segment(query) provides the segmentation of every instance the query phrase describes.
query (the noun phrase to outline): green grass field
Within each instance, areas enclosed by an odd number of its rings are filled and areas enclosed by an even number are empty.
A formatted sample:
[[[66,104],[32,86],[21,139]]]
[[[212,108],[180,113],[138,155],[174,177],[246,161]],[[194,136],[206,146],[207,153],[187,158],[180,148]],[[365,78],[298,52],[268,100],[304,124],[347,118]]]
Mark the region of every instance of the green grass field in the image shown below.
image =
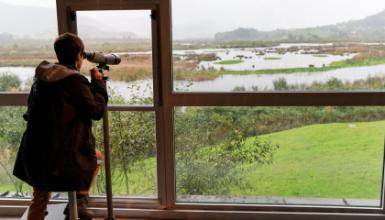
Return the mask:
[[[276,152],[273,164],[257,167],[249,173],[245,173],[245,181],[252,183],[247,191],[240,191],[234,188],[232,194],[233,195],[277,196],[298,197],[341,198],[380,199],[385,126],[385,121],[366,123],[344,123],[313,125],[261,136],[260,138],[271,140],[275,144],[279,144],[280,148]]]
[[[133,196],[156,197],[157,193],[157,189],[156,182],[157,184],[156,173],[156,159],[152,157],[137,163],[132,166],[130,172],[127,173],[128,184],[126,186],[124,178],[124,174],[120,169],[116,169],[113,173],[112,185],[113,191],[115,196],[124,196],[128,195]],[[104,171],[105,167],[103,165],[93,185],[91,190],[91,194],[96,195],[101,195],[105,194],[105,189],[104,184],[105,180]],[[0,194],[4,192],[16,192],[15,187],[10,183],[9,179],[1,169],[0,171]],[[25,183],[23,186],[23,192],[32,192],[32,188]],[[98,193],[98,187],[100,190]]]

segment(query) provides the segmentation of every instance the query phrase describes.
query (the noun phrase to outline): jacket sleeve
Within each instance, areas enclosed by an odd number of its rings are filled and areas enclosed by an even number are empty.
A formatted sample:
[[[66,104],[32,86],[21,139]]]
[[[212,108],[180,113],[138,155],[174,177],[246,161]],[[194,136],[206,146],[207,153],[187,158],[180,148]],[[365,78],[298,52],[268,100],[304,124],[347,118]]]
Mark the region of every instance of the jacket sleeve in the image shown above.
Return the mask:
[[[83,115],[85,115],[94,120],[98,120],[102,118],[108,101],[108,97],[106,89],[106,85],[104,81],[100,80],[94,80],[90,83],[84,76],[78,75],[71,85],[71,92],[75,100],[75,104],[77,108],[81,111]]]

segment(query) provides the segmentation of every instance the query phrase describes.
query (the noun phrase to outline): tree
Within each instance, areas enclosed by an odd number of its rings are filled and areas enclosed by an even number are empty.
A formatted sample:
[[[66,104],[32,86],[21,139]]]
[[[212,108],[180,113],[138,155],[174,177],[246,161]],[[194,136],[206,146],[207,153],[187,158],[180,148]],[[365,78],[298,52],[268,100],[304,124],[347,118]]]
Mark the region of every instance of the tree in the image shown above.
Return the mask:
[[[8,163],[11,161],[15,161],[17,154],[20,141],[23,133],[25,129],[25,122],[22,116],[25,113],[26,109],[25,107],[1,107],[0,110],[0,166],[6,176],[6,179],[0,177],[0,181],[1,181],[7,184],[10,183],[12,184],[16,192],[16,196],[23,196],[23,187],[24,183],[15,177],[14,177],[12,173],[13,169],[13,163]],[[0,76],[0,91],[7,91],[18,90],[20,86],[21,82],[18,76],[9,74],[5,74]]]
[[[191,109],[177,110],[175,123],[176,175],[177,195],[222,195],[228,193],[231,187],[243,185],[242,171],[252,168],[248,165],[257,165],[268,164],[272,162],[274,152],[278,146],[257,138],[248,139],[244,129],[237,127],[239,118],[234,116],[233,112],[224,110],[220,108],[200,108],[196,109]]]
[[[13,169],[13,163],[8,163],[11,161],[15,161],[17,154],[21,138],[23,133],[25,129],[25,123],[22,117],[26,110],[26,107],[0,107],[0,124],[3,126],[0,126],[0,165],[5,174],[9,181],[1,178],[6,183],[11,183],[14,187],[17,196],[23,196],[23,189],[24,183],[15,177],[14,177],[12,173]]]
[[[112,164],[112,171],[113,181],[120,185],[124,185],[125,194],[129,194],[136,193],[135,190],[130,188],[130,184],[134,180],[130,180],[129,175],[133,172],[132,168],[138,163],[143,163],[147,158],[156,157],[155,120],[155,114],[147,112],[117,112],[109,112],[109,120],[110,128],[109,132],[110,136],[110,144]],[[94,130],[98,146],[103,146],[103,132],[102,121],[95,123]],[[97,189],[98,193],[104,192],[105,186],[104,172],[102,172],[97,183]],[[146,99],[141,99],[137,97],[132,99],[130,104],[152,102],[152,100]],[[123,104],[125,101],[122,97],[115,95],[113,96],[110,102]],[[148,183],[149,188],[144,191],[155,191],[155,181],[151,181],[154,184]],[[142,175],[151,175],[152,171],[143,172]],[[154,178],[152,175],[148,179]],[[110,94],[114,94],[113,90]]]

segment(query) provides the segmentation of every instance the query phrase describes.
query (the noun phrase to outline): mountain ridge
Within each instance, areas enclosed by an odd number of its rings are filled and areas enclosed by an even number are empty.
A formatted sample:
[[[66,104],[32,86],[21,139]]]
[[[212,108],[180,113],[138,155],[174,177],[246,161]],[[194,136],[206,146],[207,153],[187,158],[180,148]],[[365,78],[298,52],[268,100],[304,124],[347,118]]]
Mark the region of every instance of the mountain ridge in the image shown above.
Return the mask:
[[[16,38],[52,39],[56,37],[58,32],[56,10],[52,8],[48,8],[33,6],[22,6],[0,2],[0,12],[1,18],[10,18],[8,19],[0,19],[0,41],[8,40]],[[110,27],[110,26],[96,22],[91,18],[84,16],[78,16],[78,25],[79,33],[82,37],[90,39],[95,38],[136,38],[137,34],[130,32],[121,32]]]
[[[231,31],[223,32],[219,32],[215,34],[214,39],[221,41],[250,40],[267,40],[276,41],[299,42],[297,41],[306,42],[335,41],[385,41],[385,9],[377,14],[368,16],[366,18],[358,20],[353,20],[332,25],[328,25],[313,27],[293,29],[279,29],[271,31],[260,31],[254,28],[245,28],[241,27]]]

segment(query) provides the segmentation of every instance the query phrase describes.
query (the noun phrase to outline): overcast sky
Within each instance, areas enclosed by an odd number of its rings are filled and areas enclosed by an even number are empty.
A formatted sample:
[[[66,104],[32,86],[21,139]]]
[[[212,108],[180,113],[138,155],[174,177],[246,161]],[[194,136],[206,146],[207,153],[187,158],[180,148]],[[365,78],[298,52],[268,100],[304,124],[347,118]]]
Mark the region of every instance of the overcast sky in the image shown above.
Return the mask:
[[[267,30],[310,27],[331,24],[353,20],[361,19],[367,16],[375,14],[381,11],[385,10],[385,0],[173,0],[173,15],[174,37],[178,38],[193,37],[212,37],[216,32],[232,30],[239,27],[246,27],[255,28],[259,30]],[[116,29],[122,29],[123,26],[127,27],[122,31],[129,31],[143,35],[147,35],[148,25],[143,31],[143,24],[149,24],[149,12],[141,13],[123,13],[125,14],[114,12],[114,15],[106,13],[102,14],[94,13],[91,14],[92,19],[108,24]],[[2,2],[13,4],[46,7],[54,8],[56,0],[0,0]]]

